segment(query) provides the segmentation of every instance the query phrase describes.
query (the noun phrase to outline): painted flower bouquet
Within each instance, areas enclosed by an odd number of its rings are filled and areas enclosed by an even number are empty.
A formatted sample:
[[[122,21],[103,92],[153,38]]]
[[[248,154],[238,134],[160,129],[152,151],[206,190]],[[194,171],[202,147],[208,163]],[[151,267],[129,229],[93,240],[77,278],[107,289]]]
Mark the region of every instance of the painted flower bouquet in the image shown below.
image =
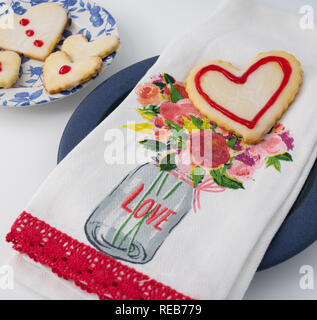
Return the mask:
[[[280,172],[282,162],[293,160],[290,152],[294,146],[294,140],[287,129],[281,124],[276,124],[258,145],[247,145],[237,136],[219,127],[200,113],[189,100],[184,83],[177,81],[169,74],[163,73],[151,78],[149,82],[139,84],[136,88],[137,98],[140,104],[136,109],[144,121],[137,123],[128,123],[124,127],[139,132],[142,139],[137,142],[147,150],[154,161],[143,163],[131,171],[99,205],[86,223],[85,230],[90,242],[101,251],[114,257],[134,263],[146,263],[151,260],[168,235],[191,209],[196,213],[200,208],[200,192],[214,193],[223,192],[228,189],[243,190],[247,181],[253,179],[255,171],[262,167],[271,167]]]
[[[258,145],[247,145],[237,136],[219,127],[201,114],[194,106],[188,98],[184,83],[177,81],[166,72],[152,77],[149,82],[139,84],[136,89],[137,98],[141,106],[136,109],[145,122],[133,124],[129,124],[125,127],[145,134],[145,138],[139,141],[143,147],[157,153],[156,160],[161,170],[173,171],[187,178],[191,183],[193,187],[203,191],[218,192],[228,189],[244,189],[244,183],[252,178],[255,170],[265,166],[280,171],[282,162],[293,160],[290,152],[294,146],[294,140],[288,130],[280,123],[276,124]]]

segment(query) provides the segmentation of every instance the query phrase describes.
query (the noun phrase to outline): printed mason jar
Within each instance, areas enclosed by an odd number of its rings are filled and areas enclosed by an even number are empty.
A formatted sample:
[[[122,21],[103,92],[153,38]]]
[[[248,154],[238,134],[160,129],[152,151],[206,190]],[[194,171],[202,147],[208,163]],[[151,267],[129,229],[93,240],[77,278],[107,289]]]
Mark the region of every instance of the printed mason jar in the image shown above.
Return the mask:
[[[180,179],[173,172],[165,171],[161,171],[158,166],[152,163],[145,163],[129,173],[98,206],[90,216],[85,225],[85,230],[87,238],[92,245],[102,252],[113,257],[134,263],[145,263],[151,260],[156,252],[170,232],[191,209],[193,198],[193,187]]]

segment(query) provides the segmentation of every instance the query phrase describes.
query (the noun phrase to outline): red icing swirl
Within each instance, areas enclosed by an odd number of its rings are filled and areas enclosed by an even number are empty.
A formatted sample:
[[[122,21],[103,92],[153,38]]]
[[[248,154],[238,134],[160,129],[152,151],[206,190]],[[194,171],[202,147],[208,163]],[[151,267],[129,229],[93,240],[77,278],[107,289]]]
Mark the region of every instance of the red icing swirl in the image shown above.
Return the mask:
[[[27,26],[30,22],[30,20],[28,19],[22,18],[24,19],[22,19],[19,21],[20,25],[25,26]]]
[[[240,76],[236,76],[223,68],[217,65],[208,65],[204,67],[198,71],[195,77],[195,85],[197,90],[202,97],[207,101],[210,106],[223,114],[233,120],[249,128],[249,129],[253,129],[256,125],[259,120],[265,113],[275,102],[287,84],[289,80],[290,76],[292,72],[292,68],[288,60],[282,57],[278,56],[268,56],[259,60],[249,67],[247,71]],[[240,117],[231,112],[224,107],[221,106],[211,99],[208,94],[204,92],[201,86],[201,77],[208,72],[213,71],[222,73],[227,79],[235,83],[240,84],[244,84],[247,80],[250,74],[251,74],[264,64],[270,63],[271,62],[277,62],[283,71],[284,75],[283,79],[279,87],[269,99],[267,102],[255,116],[252,120],[248,120]]]
[[[2,62],[0,62],[0,73],[2,70]]]
[[[25,32],[28,37],[32,37],[34,35],[34,31],[31,29],[27,29],[29,30],[25,30],[27,31]]]
[[[71,68],[69,65],[64,65],[60,68],[59,73],[60,74],[62,75],[67,73],[70,72]]]
[[[36,40],[33,42],[34,46],[38,47],[42,47],[44,43],[42,40]]]

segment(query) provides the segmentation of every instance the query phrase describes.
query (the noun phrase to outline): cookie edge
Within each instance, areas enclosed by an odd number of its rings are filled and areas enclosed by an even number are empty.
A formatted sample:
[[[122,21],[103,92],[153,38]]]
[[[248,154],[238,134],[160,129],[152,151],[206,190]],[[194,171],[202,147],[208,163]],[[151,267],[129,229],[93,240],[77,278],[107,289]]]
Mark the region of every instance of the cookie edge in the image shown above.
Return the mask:
[[[88,81],[93,77],[96,76],[101,69],[103,65],[103,62],[101,58],[97,56],[94,56],[99,59],[99,63],[94,70],[93,73],[89,74],[89,76],[84,77],[86,78],[81,79],[81,81],[75,85],[63,86],[64,87],[61,86],[56,89],[52,90],[49,90],[46,85],[45,75],[46,73],[45,63],[44,61],[43,70],[43,86],[47,93],[52,94],[56,94],[61,92],[67,90],[74,88]],[[62,52],[70,59],[69,55],[66,52],[62,51],[60,52]]]
[[[10,50],[4,50],[0,52],[10,52],[16,54],[19,59],[19,64],[16,74],[15,74],[13,79],[10,85],[6,86],[7,85],[1,85],[0,83],[0,88],[8,89],[12,87],[15,84],[19,77],[19,73],[21,65],[21,55],[14,51]]]
[[[99,55],[98,56],[102,59],[103,59],[119,49],[120,45],[120,40],[118,36],[114,35],[109,35],[109,37],[112,37],[116,39],[117,40],[116,43],[103,52],[103,54]],[[83,40],[88,43],[92,43],[98,39],[97,37],[94,41],[89,41],[85,35],[81,34],[74,34],[72,35],[71,35],[65,39],[61,48],[61,51],[65,52],[70,56],[69,52],[66,50],[65,49],[65,44],[71,37],[78,36],[80,35]],[[74,60],[73,58],[72,60]]]

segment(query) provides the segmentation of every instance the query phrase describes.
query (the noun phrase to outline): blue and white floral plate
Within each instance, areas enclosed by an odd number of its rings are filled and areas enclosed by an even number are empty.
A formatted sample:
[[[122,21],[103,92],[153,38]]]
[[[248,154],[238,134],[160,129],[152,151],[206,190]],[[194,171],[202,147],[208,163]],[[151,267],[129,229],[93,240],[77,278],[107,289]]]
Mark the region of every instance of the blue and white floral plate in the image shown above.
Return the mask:
[[[0,105],[4,106],[21,107],[29,106],[51,102],[61,99],[73,94],[85,86],[85,84],[78,86],[74,89],[51,95],[46,92],[43,86],[42,68],[43,62],[23,57],[18,81],[9,89],[0,88]],[[61,40],[57,47],[57,51],[65,38],[73,34],[80,33],[85,35],[88,40],[93,40],[103,34],[109,35],[112,34],[118,36],[116,21],[107,10],[100,6],[89,0],[50,0],[50,2],[55,2],[65,8],[68,13],[68,24],[64,32]],[[49,2],[46,0],[22,0],[16,1],[12,0],[0,1],[0,15],[6,14],[10,12],[20,15],[24,14],[28,8],[43,2]],[[104,63],[101,73],[110,65],[116,54],[116,51],[104,59]]]

